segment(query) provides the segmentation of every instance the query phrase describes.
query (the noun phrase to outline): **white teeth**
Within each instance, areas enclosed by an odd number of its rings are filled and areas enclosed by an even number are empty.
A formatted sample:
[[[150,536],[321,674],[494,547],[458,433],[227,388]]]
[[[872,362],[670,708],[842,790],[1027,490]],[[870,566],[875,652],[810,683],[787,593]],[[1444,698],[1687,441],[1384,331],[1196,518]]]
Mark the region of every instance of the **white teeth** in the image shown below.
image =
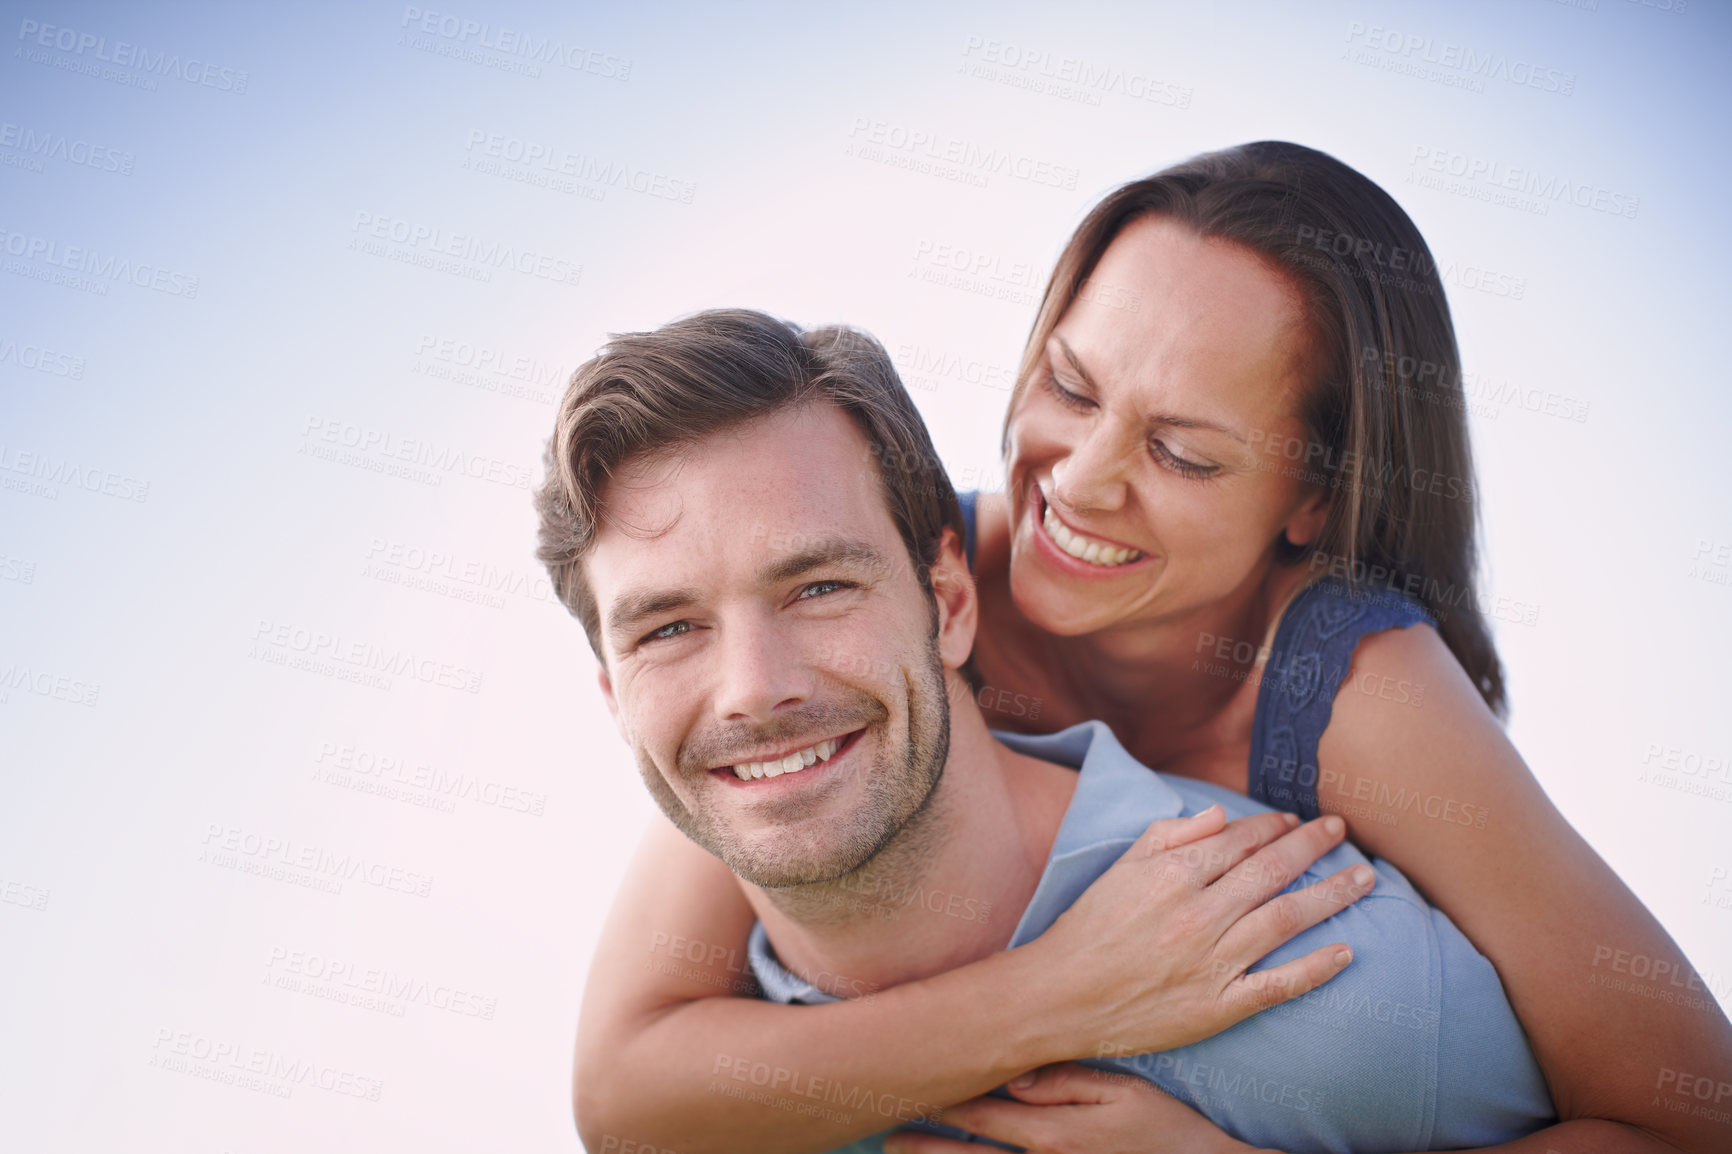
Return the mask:
[[[773,778],[784,774],[797,772],[821,761],[827,761],[841,745],[841,739],[829,739],[772,761],[740,763],[731,767],[739,780],[753,780],[763,778]]]
[[[1059,520],[1048,505],[1044,512],[1042,526],[1052,540],[1067,554],[1085,562],[1105,567],[1113,567],[1140,558],[1143,554],[1138,551],[1110,545],[1087,538],[1073,532]]]

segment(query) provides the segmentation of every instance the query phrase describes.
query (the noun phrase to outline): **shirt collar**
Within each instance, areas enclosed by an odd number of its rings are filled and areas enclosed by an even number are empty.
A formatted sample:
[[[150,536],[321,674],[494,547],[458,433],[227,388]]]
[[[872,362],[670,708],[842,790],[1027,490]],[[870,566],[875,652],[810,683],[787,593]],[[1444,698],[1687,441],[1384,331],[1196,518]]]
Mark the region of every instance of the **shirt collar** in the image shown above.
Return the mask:
[[[1009,944],[1013,948],[1043,933],[1112,862],[1116,860],[1154,820],[1177,816],[1185,809],[1182,797],[1157,774],[1133,759],[1103,722],[1087,721],[1049,735],[1029,735],[992,730],[993,737],[1018,752],[1077,770],[1079,776],[1041,877]],[[749,947],[755,970],[768,995],[777,1000],[816,1003],[838,1000],[787,971],[776,959],[761,922],[753,927]]]

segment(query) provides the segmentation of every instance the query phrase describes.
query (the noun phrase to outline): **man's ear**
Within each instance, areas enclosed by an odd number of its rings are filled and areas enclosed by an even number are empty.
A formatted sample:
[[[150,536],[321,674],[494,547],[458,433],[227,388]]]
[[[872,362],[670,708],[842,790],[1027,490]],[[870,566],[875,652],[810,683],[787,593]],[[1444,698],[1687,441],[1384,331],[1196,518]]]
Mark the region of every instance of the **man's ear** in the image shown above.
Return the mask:
[[[946,669],[960,669],[972,652],[978,620],[978,601],[976,588],[967,564],[962,542],[954,530],[947,528],[943,531],[937,556],[930,570],[930,579],[938,613],[938,643],[942,662]]]
[[[618,733],[629,747],[630,742],[606,666],[598,661],[597,666],[597,676],[599,689],[615,723]]]

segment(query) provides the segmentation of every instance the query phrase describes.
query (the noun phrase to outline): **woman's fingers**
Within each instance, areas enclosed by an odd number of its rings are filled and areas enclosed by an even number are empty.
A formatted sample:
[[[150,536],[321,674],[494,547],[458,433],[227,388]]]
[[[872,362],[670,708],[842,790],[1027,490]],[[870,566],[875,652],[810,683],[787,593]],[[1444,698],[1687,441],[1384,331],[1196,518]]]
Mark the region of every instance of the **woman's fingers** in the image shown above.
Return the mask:
[[[1224,959],[1248,967],[1302,931],[1323,922],[1372,891],[1375,885],[1375,871],[1368,865],[1361,863],[1342,870],[1310,886],[1277,896],[1241,917],[1220,939],[1220,954]]]
[[[956,1127],[978,1137],[987,1138],[1032,1150],[1046,1150],[1057,1133],[1063,1133],[1063,1107],[1036,1105],[990,1096],[982,1096],[944,1109],[940,1120],[944,1125]],[[947,1148],[931,1147],[934,1151]]]
[[[1150,856],[1149,860],[1157,867],[1159,877],[1175,880],[1194,890],[1208,886],[1249,857],[1290,832],[1298,822],[1297,818],[1281,812],[1267,812],[1237,819],[1222,826],[1217,831],[1181,844],[1175,844]]]
[[[1136,860],[1155,856],[1179,845],[1184,845],[1216,832],[1226,825],[1224,810],[1217,804],[1191,816],[1156,820],[1151,824],[1120,860]]]
[[[1232,1009],[1231,1025],[1261,1011],[1301,996],[1331,980],[1352,962],[1352,952],[1345,944],[1338,944],[1319,948],[1302,957],[1269,969],[1243,974],[1230,983],[1222,993],[1222,1004]]]
[[[911,1131],[899,1131],[885,1137],[883,1147],[885,1154],[979,1154],[980,1145]]]
[[[1115,1083],[1121,1083],[1136,1076],[1101,1071],[1075,1062],[1063,1062],[1032,1070],[1008,1083],[1005,1088],[1018,1101],[1030,1105],[1097,1104],[1107,1100]]]
[[[1344,838],[1346,825],[1338,816],[1330,815],[1297,827],[1237,863],[1210,887],[1212,896],[1223,900],[1236,917],[1261,905],[1287,887]]]

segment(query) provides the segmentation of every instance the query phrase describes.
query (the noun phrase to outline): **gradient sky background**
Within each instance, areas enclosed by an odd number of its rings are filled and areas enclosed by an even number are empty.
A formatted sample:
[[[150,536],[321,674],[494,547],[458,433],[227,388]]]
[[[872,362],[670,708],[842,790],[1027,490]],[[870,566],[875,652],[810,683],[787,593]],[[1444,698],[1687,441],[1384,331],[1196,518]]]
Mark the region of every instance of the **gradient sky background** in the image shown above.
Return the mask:
[[[1732,19],[1725,4],[1372,2],[1141,4],[796,5],[5,4],[0,120],[0,1004],[0,1129],[15,1148],[281,1152],[319,1148],[574,1151],[568,1064],[585,971],[609,897],[651,804],[597,696],[589,650],[533,562],[532,485],[562,379],[606,338],[712,305],[756,306],[804,323],[845,321],[875,332],[897,358],[958,482],[991,484],[1005,393],[1047,269],[1086,208],[1113,185],[1209,148],[1286,138],[1327,150],[1386,186],[1413,216],[1446,270],[1466,367],[1486,392],[1471,417],[1483,499],[1486,587],[1534,617],[1494,622],[1513,698],[1512,737],[1558,805],[1668,927],[1722,1003],[1732,1005],[1732,745],[1725,670],[1732,623],[1732,487],[1727,484],[1728,57]],[[1024,157],[1070,187],[990,172],[982,187],[896,166],[867,147],[879,121],[889,139],[915,134]],[[367,686],[288,666],[297,638],[321,634],[441,664],[447,673]],[[1435,156],[1479,159],[1592,189],[1611,212],[1561,201],[1501,205],[1485,180],[1425,186]],[[311,455],[325,433],[458,455],[469,469],[417,480]],[[508,27],[593,52],[590,70],[516,63],[463,40],[462,20]],[[388,971],[421,992],[370,1009],[292,987],[332,966]],[[1397,45],[1425,40],[1539,69],[1539,88],[1446,68],[1415,76]],[[462,258],[429,269],[428,244],[370,239],[373,229],[524,250],[575,285]],[[333,894],[242,869],[275,854],[363,859],[382,884],[351,877]],[[318,1071],[286,1097],[202,1077],[253,1051]],[[1120,77],[1078,94],[1029,90],[1028,52]],[[535,183],[536,167],[487,155],[490,139],[563,158],[592,179]],[[98,60],[98,38],[178,59],[194,79]],[[434,770],[443,784],[386,797],[356,787]],[[99,271],[71,285],[47,280],[83,260]]]

